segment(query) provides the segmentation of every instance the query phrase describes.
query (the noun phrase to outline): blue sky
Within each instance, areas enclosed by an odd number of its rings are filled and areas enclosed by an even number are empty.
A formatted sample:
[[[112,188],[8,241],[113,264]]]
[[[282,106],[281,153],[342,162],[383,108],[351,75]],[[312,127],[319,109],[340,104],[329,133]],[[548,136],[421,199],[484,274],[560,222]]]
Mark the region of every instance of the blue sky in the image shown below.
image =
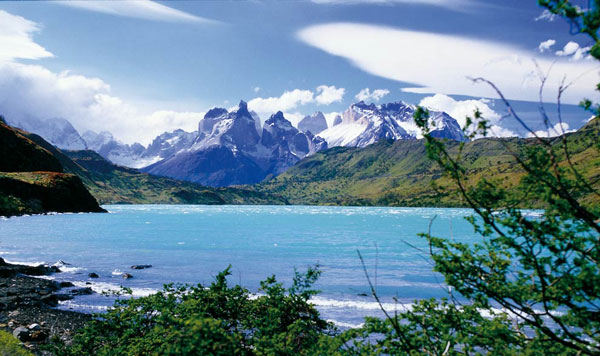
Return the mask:
[[[448,100],[431,100],[433,94],[449,94],[456,101],[451,108],[460,113],[466,105],[460,102],[496,97],[488,88],[474,85],[464,78],[470,75],[490,75],[531,121],[537,118],[535,78],[525,85],[523,76],[531,71],[534,56],[544,66],[557,61],[545,101],[554,102],[554,89],[563,74],[573,79],[584,73],[564,100],[573,105],[583,96],[593,96],[593,84],[599,80],[594,61],[577,58],[573,45],[561,56],[556,54],[570,41],[583,48],[591,43],[585,36],[570,36],[568,25],[560,19],[538,19],[542,13],[533,0],[398,0],[394,1],[322,0],[316,2],[304,1],[177,1],[154,3],[143,1],[128,3],[120,1],[71,3],[49,2],[1,2],[0,8],[7,16],[18,17],[14,39],[0,35],[0,53],[6,48],[3,61],[12,65],[0,67],[12,81],[0,82],[0,89],[12,91],[0,104],[0,110],[14,116],[59,116],[68,118],[79,131],[107,129],[126,142],[139,141],[146,143],[160,132],[181,127],[192,131],[204,112],[215,106],[232,107],[241,99],[248,100],[264,121],[272,111],[282,110],[293,120],[317,110],[329,113],[344,111],[362,89],[378,90],[386,96],[364,96],[367,101],[382,102],[401,100],[416,104],[425,98],[436,108],[447,108]],[[590,116],[571,105],[566,107],[566,119],[572,129],[581,126]],[[44,50],[29,56],[11,48],[11,40],[35,44]],[[483,100],[483,104],[500,116],[504,110],[496,103]],[[509,58],[517,64],[488,65],[498,59]],[[45,86],[56,86],[55,93],[35,95]],[[556,42],[541,54],[538,47],[548,39]],[[504,119],[500,126],[516,131],[514,124]],[[34,67],[50,72],[39,73],[38,84],[28,82],[37,80]],[[71,99],[53,98],[58,91]],[[27,21],[34,28],[26,28],[19,22]],[[24,83],[22,90],[13,83]]]

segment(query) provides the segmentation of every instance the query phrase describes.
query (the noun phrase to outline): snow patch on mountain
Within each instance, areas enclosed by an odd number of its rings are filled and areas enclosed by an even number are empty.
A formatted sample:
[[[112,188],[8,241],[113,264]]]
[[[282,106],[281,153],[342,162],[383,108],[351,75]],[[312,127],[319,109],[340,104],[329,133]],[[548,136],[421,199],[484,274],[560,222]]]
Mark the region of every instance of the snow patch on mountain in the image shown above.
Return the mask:
[[[11,125],[36,134],[44,138],[44,139],[60,149],[71,150],[82,150],[87,149],[86,143],[82,138],[76,129],[72,126],[70,122],[64,119],[58,118],[53,118],[42,120],[30,117],[17,122],[12,122],[9,118],[8,123]]]
[[[327,142],[329,147],[342,146],[349,146],[360,134],[364,132],[367,126],[360,124],[346,124],[344,125],[337,125],[327,129],[327,130],[320,132],[318,136],[323,138]]]
[[[339,123],[319,134],[327,141],[329,147],[342,146],[364,147],[374,143],[381,139],[417,139],[422,137],[421,131],[416,124],[413,118],[416,107],[402,102],[396,102],[378,105],[370,104],[361,101],[350,106],[347,110],[343,112]],[[464,140],[465,138],[456,120],[442,112],[431,111],[430,116],[433,137],[442,137],[457,140]]]

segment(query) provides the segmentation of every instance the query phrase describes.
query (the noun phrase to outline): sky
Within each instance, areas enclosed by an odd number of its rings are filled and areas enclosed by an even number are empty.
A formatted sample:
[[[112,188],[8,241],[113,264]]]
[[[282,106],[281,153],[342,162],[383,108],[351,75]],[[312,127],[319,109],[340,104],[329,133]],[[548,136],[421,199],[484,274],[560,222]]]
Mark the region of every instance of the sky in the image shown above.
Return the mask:
[[[545,129],[539,118],[539,72],[549,73],[542,99],[550,113],[555,113],[558,87],[563,80],[571,85],[562,97],[565,126],[560,129],[575,129],[582,126],[591,116],[576,106],[583,97],[598,98],[593,89],[600,80],[597,62],[590,59],[586,51],[592,41],[583,35],[571,35],[567,22],[544,13],[534,0],[330,0],[298,1],[137,1],[0,1],[0,112],[12,122],[34,117],[41,120],[57,117],[68,119],[78,131],[110,131],[123,142],[148,144],[158,134],[180,128],[193,132],[205,112],[214,106],[233,108],[242,99],[265,120],[280,109],[292,123],[317,110],[324,112],[329,120],[358,100],[379,103],[401,100],[448,112],[460,122],[477,107],[495,122],[497,136],[523,134],[514,120],[504,118],[505,109],[497,99],[498,95],[487,85],[474,83],[468,78],[483,77],[494,82],[535,131]]]

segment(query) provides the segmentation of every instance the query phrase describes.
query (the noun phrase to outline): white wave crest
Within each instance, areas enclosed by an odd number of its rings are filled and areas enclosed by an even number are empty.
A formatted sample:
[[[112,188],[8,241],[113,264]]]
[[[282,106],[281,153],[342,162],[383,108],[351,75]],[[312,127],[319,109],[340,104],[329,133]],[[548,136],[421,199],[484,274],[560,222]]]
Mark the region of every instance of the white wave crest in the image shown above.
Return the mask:
[[[99,305],[80,304],[80,303],[73,302],[73,300],[68,300],[64,301],[59,301],[59,307],[64,308],[70,309],[74,309],[79,311],[102,312],[107,310],[108,308],[107,306]]]
[[[339,327],[353,329],[360,328],[365,324],[363,323],[358,324],[332,320],[333,319],[328,319],[327,322],[330,322],[334,324]]]
[[[99,293],[107,292],[108,293],[119,292],[123,289],[120,285],[106,282],[91,282],[91,284],[87,284],[88,282],[76,281],[72,281],[73,284],[78,287],[87,287],[91,288],[94,292]],[[132,292],[132,297],[139,297],[148,296],[156,293],[160,290],[151,288],[130,288]]]
[[[318,307],[322,307],[327,308],[327,307],[338,308],[350,309],[369,310],[381,310],[380,304],[375,301],[342,300],[330,299],[319,297],[314,297],[310,299],[310,303]],[[387,311],[402,311],[411,310],[413,303],[394,303],[386,302],[381,305]]]

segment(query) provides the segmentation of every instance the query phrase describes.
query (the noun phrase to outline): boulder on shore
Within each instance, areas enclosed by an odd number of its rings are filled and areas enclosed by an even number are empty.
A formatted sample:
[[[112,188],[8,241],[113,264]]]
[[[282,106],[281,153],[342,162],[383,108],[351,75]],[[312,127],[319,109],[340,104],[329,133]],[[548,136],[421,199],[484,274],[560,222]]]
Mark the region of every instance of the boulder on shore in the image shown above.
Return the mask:
[[[132,265],[131,268],[132,269],[138,270],[150,268],[153,266],[149,264],[142,264],[140,265]]]

